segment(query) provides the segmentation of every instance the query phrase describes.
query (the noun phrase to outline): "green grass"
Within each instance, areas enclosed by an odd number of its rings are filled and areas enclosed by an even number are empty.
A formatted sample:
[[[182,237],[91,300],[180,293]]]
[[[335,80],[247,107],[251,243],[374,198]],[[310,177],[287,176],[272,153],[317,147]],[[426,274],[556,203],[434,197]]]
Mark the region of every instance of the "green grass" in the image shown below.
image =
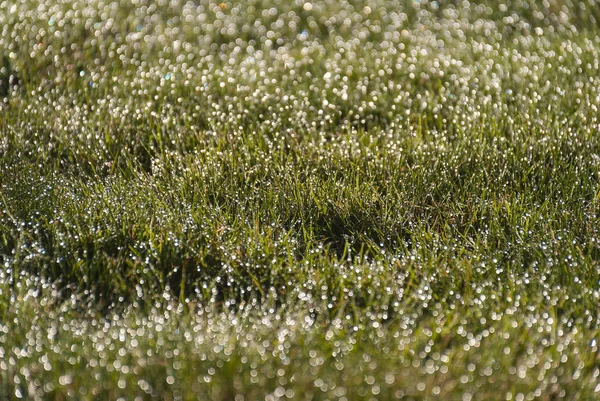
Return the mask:
[[[600,220],[600,6],[593,0],[435,2],[392,0],[305,3],[271,0],[237,2],[123,1],[28,1],[0,3],[0,399],[45,399],[380,400],[403,399],[482,400],[591,400],[600,397]]]

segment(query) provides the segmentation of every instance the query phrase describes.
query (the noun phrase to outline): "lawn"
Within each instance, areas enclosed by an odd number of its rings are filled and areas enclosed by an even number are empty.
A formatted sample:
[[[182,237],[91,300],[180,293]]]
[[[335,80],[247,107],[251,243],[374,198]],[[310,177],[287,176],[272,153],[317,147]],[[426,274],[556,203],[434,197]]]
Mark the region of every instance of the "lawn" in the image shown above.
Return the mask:
[[[600,396],[600,5],[596,0],[429,1],[425,0],[250,0],[242,1],[118,0],[0,0],[0,400],[372,400],[595,400]]]

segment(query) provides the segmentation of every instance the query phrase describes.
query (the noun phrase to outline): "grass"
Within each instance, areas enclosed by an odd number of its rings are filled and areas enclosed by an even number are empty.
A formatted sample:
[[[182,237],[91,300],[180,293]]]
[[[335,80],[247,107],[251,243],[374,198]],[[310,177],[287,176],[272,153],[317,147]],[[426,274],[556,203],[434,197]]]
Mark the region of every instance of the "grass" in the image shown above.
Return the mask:
[[[95,1],[32,2],[0,2],[0,221],[0,399],[204,399],[223,400],[494,399],[517,400],[595,399],[599,396],[600,354],[600,243],[598,213],[600,198],[600,12],[595,1],[432,2],[414,1],[285,2],[276,0],[238,2]]]

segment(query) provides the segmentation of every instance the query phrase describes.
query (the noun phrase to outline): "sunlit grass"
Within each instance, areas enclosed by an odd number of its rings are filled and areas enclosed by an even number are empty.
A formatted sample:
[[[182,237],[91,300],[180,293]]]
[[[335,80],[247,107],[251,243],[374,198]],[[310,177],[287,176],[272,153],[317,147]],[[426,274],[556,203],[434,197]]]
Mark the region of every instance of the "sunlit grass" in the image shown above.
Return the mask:
[[[600,197],[600,39],[598,3],[587,1],[440,2],[414,1],[291,2],[270,0],[248,2],[56,1],[0,2],[0,399],[325,399],[342,401],[360,399],[594,399],[600,396],[599,321],[600,282],[598,212]]]

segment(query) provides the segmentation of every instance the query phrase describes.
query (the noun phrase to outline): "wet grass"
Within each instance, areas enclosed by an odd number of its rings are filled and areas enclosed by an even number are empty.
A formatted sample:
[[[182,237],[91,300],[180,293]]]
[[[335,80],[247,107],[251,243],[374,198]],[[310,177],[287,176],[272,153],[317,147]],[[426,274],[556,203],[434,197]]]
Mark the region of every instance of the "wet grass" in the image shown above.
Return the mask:
[[[249,2],[0,2],[0,141],[0,399],[334,399],[339,401],[361,399],[596,399],[599,395],[600,279],[598,219],[600,196],[600,35],[598,6],[594,1],[444,2],[413,1],[335,2],[285,2],[272,0]]]

